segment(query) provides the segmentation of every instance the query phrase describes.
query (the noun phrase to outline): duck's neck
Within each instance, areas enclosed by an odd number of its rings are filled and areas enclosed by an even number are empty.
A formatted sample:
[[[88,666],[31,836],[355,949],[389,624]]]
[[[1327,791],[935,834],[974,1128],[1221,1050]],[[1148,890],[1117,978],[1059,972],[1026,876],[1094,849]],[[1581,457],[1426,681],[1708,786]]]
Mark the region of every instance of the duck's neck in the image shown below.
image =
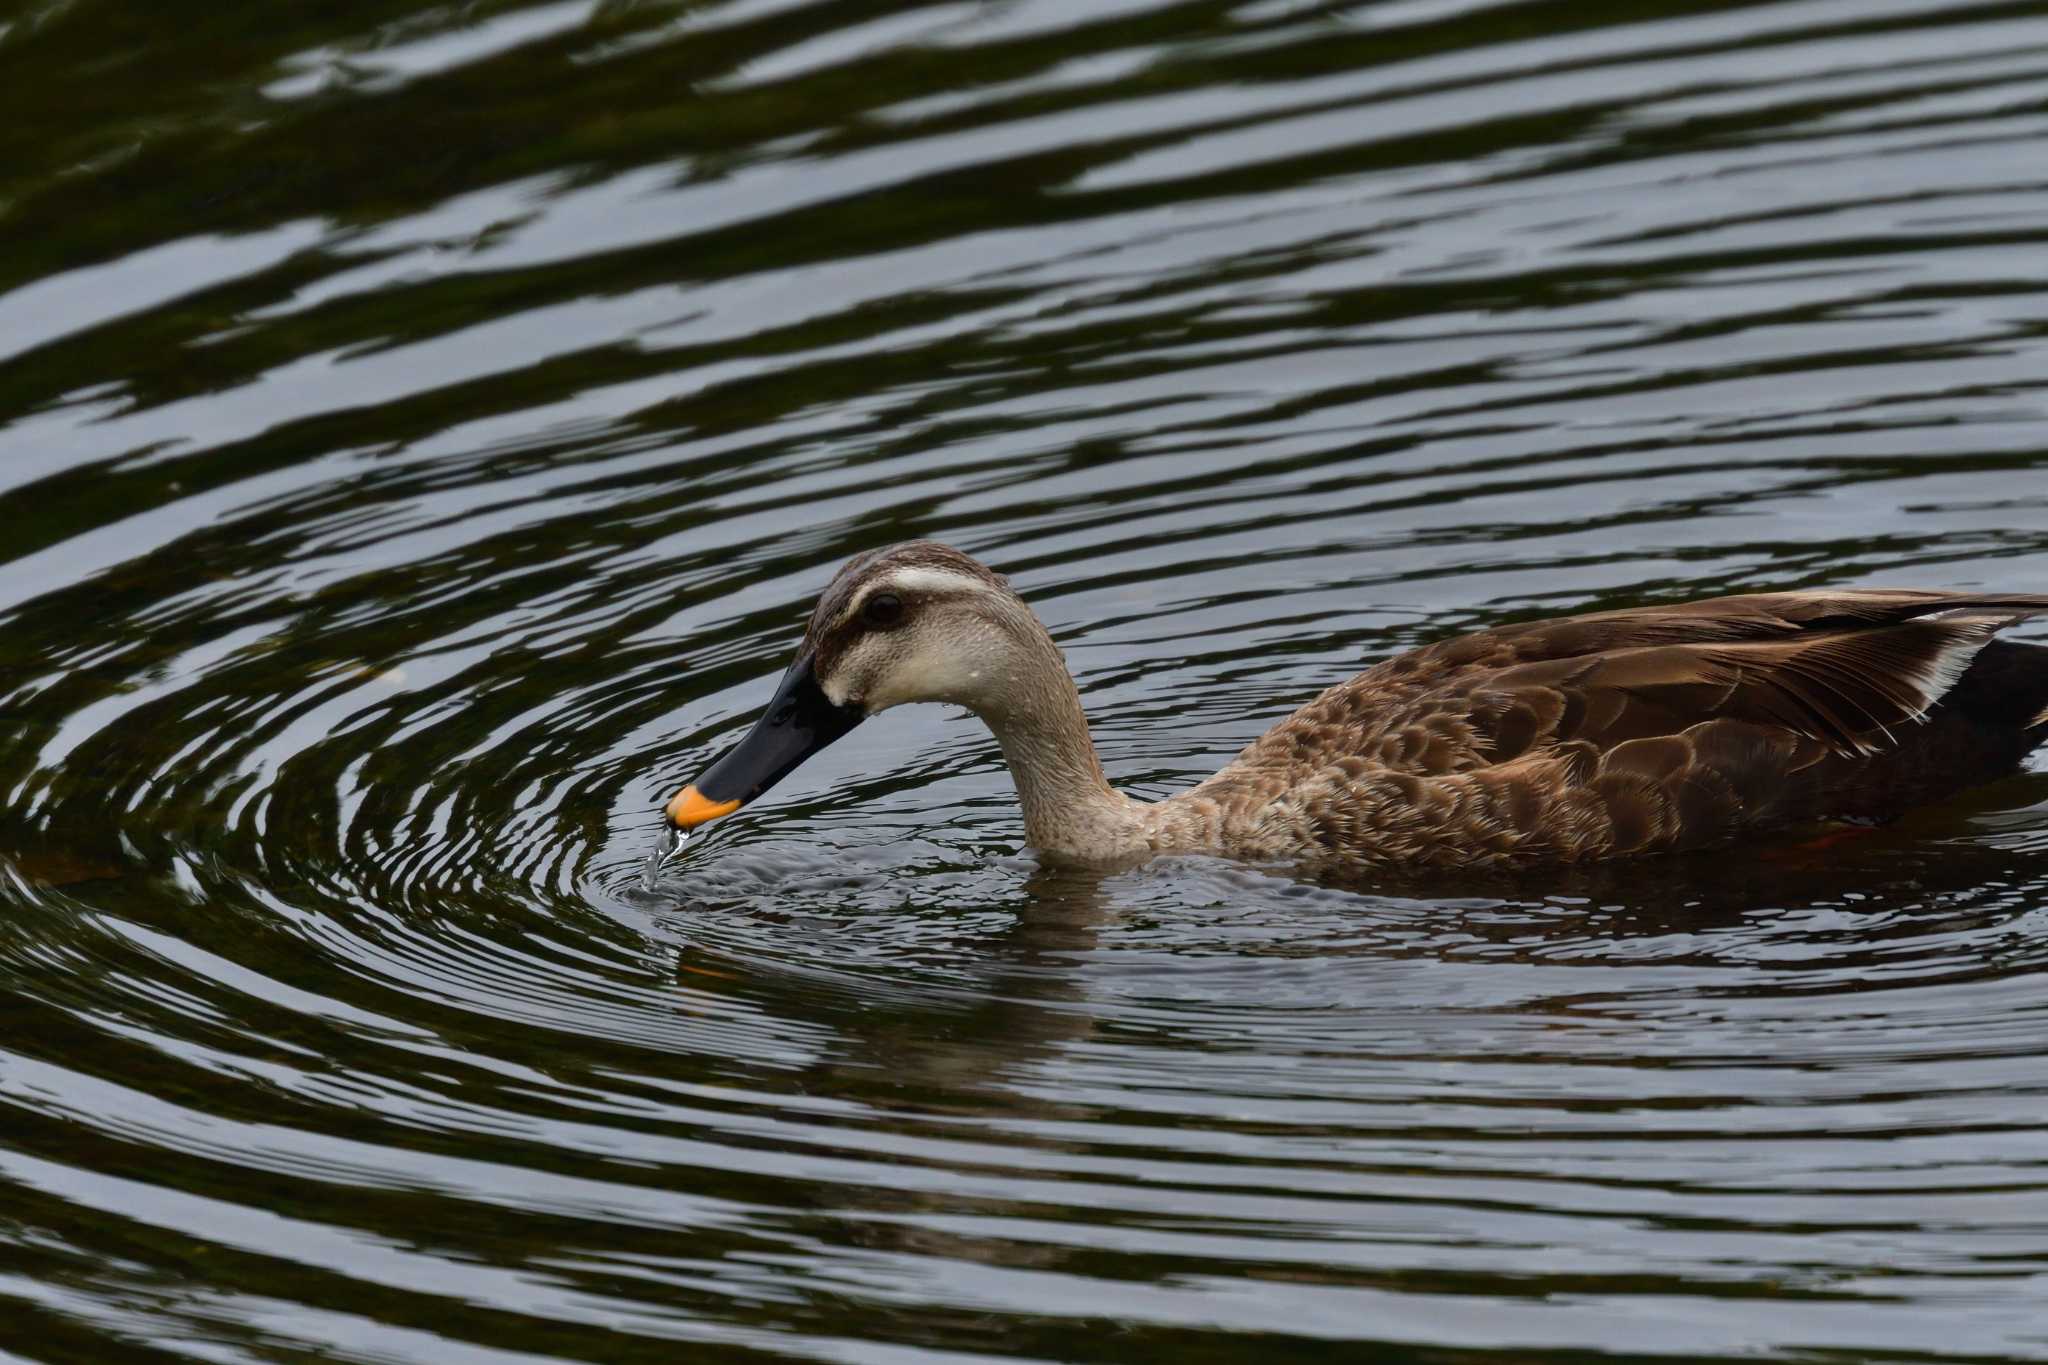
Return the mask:
[[[1027,839],[1031,845],[1053,855],[1087,861],[1111,860],[1145,850],[1144,805],[1115,790],[1108,782],[1098,757],[1076,686],[1057,647],[1040,630],[1040,638],[1029,643],[1026,666],[1017,668],[1000,704],[980,711],[998,740],[1021,800]]]

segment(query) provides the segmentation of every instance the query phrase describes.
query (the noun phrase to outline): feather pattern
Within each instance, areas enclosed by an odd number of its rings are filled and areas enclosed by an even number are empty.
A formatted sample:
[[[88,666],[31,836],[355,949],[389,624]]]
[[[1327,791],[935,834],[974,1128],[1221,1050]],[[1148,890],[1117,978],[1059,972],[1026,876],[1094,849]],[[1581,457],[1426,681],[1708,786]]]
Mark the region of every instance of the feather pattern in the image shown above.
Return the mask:
[[[2002,628],[2048,609],[2048,596],[1967,595],[1914,591],[1829,591],[1752,595],[1535,622],[1444,641],[1382,662],[1321,694],[1248,746],[1230,765],[1193,790],[1155,806],[1155,848],[1220,846],[1258,857],[1303,857],[1350,866],[1469,865],[1591,858],[1709,846],[1748,832],[1831,818],[1879,819],[2011,769],[2042,736],[2048,690],[2048,649],[2006,644],[2004,680],[2030,690],[2015,704],[1968,687],[1974,666]]]
[[[910,700],[967,705],[993,729],[1017,784],[1029,841],[1060,857],[1108,863],[1181,850],[1363,870],[1403,866],[1481,866],[1592,859],[1708,846],[1825,819],[1882,820],[2011,771],[2048,733],[2048,648],[1996,638],[2007,626],[2048,611],[2048,596],[1901,590],[1819,590],[1746,595],[1534,621],[1449,639],[1387,659],[1330,688],[1269,729],[1212,778],[1163,802],[1137,802],[1108,785],[1078,693],[1053,638],[1001,576],[951,547],[921,540],[858,556],[823,593],[785,687],[816,686],[815,715],[858,718]],[[760,745],[779,779],[791,738],[784,733]],[[689,787],[671,809],[715,805]],[[891,609],[878,621],[867,605],[887,598]]]

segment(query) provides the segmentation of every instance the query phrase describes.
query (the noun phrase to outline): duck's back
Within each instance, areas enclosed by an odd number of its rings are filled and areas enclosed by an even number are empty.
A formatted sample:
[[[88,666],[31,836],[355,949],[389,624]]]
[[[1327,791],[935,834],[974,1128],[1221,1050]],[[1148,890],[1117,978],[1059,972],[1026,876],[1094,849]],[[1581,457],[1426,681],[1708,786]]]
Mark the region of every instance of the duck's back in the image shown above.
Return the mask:
[[[1386,660],[1320,695],[1247,747],[1226,769],[1174,803],[1183,835],[1253,857],[1311,857],[1361,865],[1570,860],[1707,846],[1750,832],[1826,819],[1881,820],[2009,771],[2043,738],[2048,709],[2048,649],[1992,639],[2001,628],[2048,609],[2048,596],[1986,596],[1913,591],[1830,591],[1752,595],[1527,623],[1448,640]]]

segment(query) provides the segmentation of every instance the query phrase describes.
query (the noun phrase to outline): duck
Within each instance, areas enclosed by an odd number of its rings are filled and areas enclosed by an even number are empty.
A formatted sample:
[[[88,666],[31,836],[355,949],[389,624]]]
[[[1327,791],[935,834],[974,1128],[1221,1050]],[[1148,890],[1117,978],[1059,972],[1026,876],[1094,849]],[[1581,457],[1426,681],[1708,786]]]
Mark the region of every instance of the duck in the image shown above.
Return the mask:
[[[1051,633],[1002,575],[952,546],[921,539],[856,555],[824,588],[789,667],[752,729],[664,805],[677,840],[754,802],[810,757],[874,715],[913,702],[964,706],[991,729],[1015,783],[1027,842],[1053,861],[1118,866],[1178,852],[1335,871],[1571,863],[1709,848],[1783,831],[1883,822],[2016,770],[2048,732],[2048,647],[1996,637],[2048,608],[2048,595],[1830,588],[1753,593],[1528,621],[1450,638],[1385,659],[1322,692],[1256,738],[1215,775],[1161,801],[1137,800],[1107,781],[1077,686]]]

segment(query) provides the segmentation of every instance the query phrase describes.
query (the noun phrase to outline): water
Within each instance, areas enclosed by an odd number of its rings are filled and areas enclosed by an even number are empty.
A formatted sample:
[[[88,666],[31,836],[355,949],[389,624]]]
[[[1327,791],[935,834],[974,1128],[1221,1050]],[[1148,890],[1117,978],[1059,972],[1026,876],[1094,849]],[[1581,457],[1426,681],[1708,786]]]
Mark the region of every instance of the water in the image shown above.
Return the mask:
[[[2048,5],[1878,0],[1663,4],[728,0],[307,6],[44,0],[0,17],[0,1344],[8,1360],[528,1362],[1686,1358],[2048,1359],[2048,792],[2037,775],[1847,843],[1504,881],[1332,889],[1200,859],[1093,877],[1036,864],[987,733],[935,707],[864,725],[651,881],[661,801],[747,723],[785,664],[812,596],[846,556],[911,534],[944,537],[1008,571],[1069,650],[1114,778],[1152,796],[1203,775],[1296,701],[1387,651],[1503,620],[1734,590],[1856,583],[2048,589]]]

